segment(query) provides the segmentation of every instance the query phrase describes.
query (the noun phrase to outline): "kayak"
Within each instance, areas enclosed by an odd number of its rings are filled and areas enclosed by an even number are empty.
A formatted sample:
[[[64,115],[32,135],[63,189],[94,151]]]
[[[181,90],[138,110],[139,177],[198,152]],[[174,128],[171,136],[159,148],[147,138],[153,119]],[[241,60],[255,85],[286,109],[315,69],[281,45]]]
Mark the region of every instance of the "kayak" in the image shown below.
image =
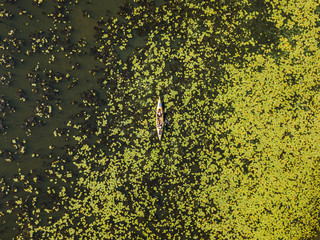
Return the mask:
[[[162,135],[163,133],[164,121],[163,106],[162,108],[161,98],[159,97],[157,108],[156,116],[156,120],[157,132],[159,140],[161,140]]]

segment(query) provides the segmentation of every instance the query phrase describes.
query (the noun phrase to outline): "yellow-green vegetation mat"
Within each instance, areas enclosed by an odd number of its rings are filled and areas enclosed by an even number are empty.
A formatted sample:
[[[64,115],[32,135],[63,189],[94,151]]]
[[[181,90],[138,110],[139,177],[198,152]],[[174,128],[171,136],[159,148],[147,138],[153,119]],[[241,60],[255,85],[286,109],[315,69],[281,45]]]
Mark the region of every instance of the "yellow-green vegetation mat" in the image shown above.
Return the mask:
[[[62,141],[69,138],[75,140],[64,146],[67,154],[51,158],[44,171],[50,176],[51,185],[46,191],[37,193],[36,180],[24,184],[27,195],[17,199],[2,215],[17,214],[17,239],[267,239],[305,239],[313,237],[319,228],[320,200],[320,93],[319,2],[306,0],[282,1],[257,0],[251,1],[222,1],[169,0],[164,2],[149,0],[129,0],[120,7],[119,15],[105,15],[100,17],[94,29],[95,38],[68,50],[67,56],[72,60],[83,45],[90,44],[93,63],[90,78],[97,80],[97,84],[81,95],[80,111],[62,125],[64,131],[55,130],[50,133]],[[159,94],[163,100],[167,123],[162,141],[157,140],[155,121],[155,111]],[[62,9],[65,17],[80,4],[76,1],[55,1],[55,5]],[[61,16],[56,24],[68,24],[68,19]],[[40,113],[50,115],[52,109],[41,109]],[[83,11],[87,18],[99,13]],[[65,31],[73,36],[71,24]],[[36,39],[33,48],[41,47]],[[24,181],[20,174],[15,181]],[[33,1],[43,8],[41,1]],[[55,81],[60,82],[58,74]],[[63,75],[61,81],[68,76]]]

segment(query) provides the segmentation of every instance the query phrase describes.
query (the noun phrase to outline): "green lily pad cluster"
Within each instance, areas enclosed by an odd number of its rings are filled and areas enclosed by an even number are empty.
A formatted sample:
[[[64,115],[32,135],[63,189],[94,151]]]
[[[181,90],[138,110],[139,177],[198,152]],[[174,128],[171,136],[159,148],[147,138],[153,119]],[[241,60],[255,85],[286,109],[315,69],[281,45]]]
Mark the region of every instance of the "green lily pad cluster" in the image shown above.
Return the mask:
[[[51,160],[43,167],[44,177],[37,171],[21,171],[11,179],[16,183],[15,189],[10,189],[10,181],[1,180],[1,194],[7,196],[9,192],[23,190],[26,194],[7,201],[6,211],[1,209],[0,215],[17,214],[18,233],[16,239],[253,239],[302,239],[314,236],[319,227],[320,172],[319,167],[319,120],[320,106],[319,81],[320,51],[318,46],[319,24],[318,3],[301,0],[285,5],[277,1],[174,1],[133,0],[124,2],[117,14],[95,17],[95,13],[81,8],[87,22],[96,19],[94,40],[74,39],[75,30],[68,16],[82,4],[77,1],[55,1],[58,7],[50,15],[54,26],[51,32],[36,31],[30,38],[29,54],[43,53],[49,65],[54,68],[62,57],[70,60],[70,68],[60,71],[38,64],[26,75],[33,92],[41,95],[33,109],[35,117],[26,121],[25,128],[35,127],[64,112],[58,96],[65,94],[58,87],[68,82],[67,90],[76,92],[71,104],[78,109],[66,114],[68,119],[50,133],[59,141],[48,147],[46,157]],[[160,95],[163,102],[166,124],[162,141],[157,138],[155,116],[157,100]],[[30,150],[24,137],[12,139],[13,148],[23,156]],[[90,53],[93,64],[88,67],[81,62]],[[35,152],[31,155],[34,161],[44,156]],[[33,1],[36,6],[42,7],[47,1]],[[62,152],[58,152],[58,142],[65,142]],[[83,68],[88,69],[88,75],[77,75]],[[0,154],[9,158],[11,153],[0,150]],[[88,86],[86,90],[78,90],[85,81]],[[49,42],[46,33],[53,38]]]

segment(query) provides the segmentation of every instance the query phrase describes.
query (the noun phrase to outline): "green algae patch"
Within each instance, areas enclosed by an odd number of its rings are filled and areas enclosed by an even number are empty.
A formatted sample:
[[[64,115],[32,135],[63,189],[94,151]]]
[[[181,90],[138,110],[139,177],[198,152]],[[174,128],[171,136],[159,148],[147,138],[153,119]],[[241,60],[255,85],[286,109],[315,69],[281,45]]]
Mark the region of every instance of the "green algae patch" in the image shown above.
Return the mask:
[[[23,127],[29,135],[11,138],[12,149],[0,152],[11,163],[16,155],[29,156],[36,161],[42,158],[48,159],[42,172],[21,170],[9,180],[1,180],[3,196],[8,196],[10,192],[17,193],[13,201],[8,199],[6,208],[1,209],[0,216],[17,215],[18,232],[16,238],[63,239],[292,239],[311,238],[319,227],[319,125],[319,52],[317,36],[319,32],[317,4],[309,5],[302,1],[286,6],[270,1],[258,2],[172,1],[160,2],[135,0],[124,3],[117,13],[95,16],[91,1],[83,5],[78,2],[55,1],[56,8],[46,16],[52,18],[53,28],[48,31],[34,31],[30,36],[25,56],[40,54],[47,61],[34,64],[26,76],[31,91],[40,95],[32,109],[34,116],[25,120]],[[46,155],[27,146],[36,127],[48,124],[57,116],[65,116],[64,121],[52,126],[50,133],[56,142],[47,142]],[[96,20],[93,37],[84,39],[85,33],[72,26],[73,17],[68,18],[73,9],[82,14],[83,22]],[[158,96],[163,100],[166,122],[162,142],[157,141],[155,113]],[[16,55],[3,55],[3,65],[13,68]],[[14,109],[4,96],[2,102],[5,115],[14,113]],[[10,20],[15,11],[3,11],[3,18]],[[5,86],[12,83],[7,72],[2,79]],[[45,6],[46,1],[34,1],[34,8]],[[73,107],[68,108],[58,96],[64,96]],[[68,59],[68,64],[61,64],[60,59]],[[19,90],[18,101],[25,98]]]

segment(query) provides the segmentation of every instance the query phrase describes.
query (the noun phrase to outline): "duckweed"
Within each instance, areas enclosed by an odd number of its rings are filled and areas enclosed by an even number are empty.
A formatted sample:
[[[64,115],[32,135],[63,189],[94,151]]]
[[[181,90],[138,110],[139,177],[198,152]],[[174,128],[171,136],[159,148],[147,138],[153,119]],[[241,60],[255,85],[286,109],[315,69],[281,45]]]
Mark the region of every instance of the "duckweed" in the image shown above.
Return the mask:
[[[0,4],[1,26],[6,30],[0,40],[0,64],[3,70],[0,77],[0,115],[0,158],[4,167],[14,170],[0,173],[0,195],[3,202],[0,207],[0,238],[9,239],[201,239],[299,239],[312,237],[319,228],[320,173],[319,168],[319,80],[318,3],[300,0],[284,5],[278,1],[181,1],[131,0],[123,2],[116,12],[100,12],[99,0],[85,2],[60,0],[49,1],[35,0],[29,3],[10,1]],[[158,141],[155,126],[156,101],[160,95],[163,102],[166,122],[162,142]],[[22,127],[13,131],[15,125]]]

